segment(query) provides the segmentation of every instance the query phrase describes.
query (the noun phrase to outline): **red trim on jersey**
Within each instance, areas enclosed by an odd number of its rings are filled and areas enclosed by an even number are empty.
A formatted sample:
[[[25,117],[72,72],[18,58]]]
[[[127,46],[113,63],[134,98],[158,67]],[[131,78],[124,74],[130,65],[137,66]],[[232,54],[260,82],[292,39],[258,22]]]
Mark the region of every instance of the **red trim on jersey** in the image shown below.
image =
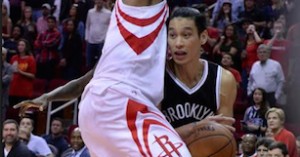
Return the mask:
[[[158,35],[158,34],[164,25],[166,16],[167,15],[167,11],[166,10],[163,19],[155,30],[154,30],[149,34],[143,37],[138,37],[125,28],[121,22],[117,14],[117,12],[115,12],[116,19],[117,21],[117,25],[122,36],[127,43],[134,51],[137,55],[141,54],[144,51],[152,44]]]
[[[146,157],[146,152],[143,151],[142,145],[139,140],[136,123],[137,119],[138,113],[147,113],[154,114],[157,118],[164,119],[162,116],[154,112],[149,111],[146,105],[145,105],[129,99],[128,101],[126,115],[127,125],[129,129],[131,132],[133,139],[137,145],[139,150],[143,157]],[[166,128],[175,134],[177,134],[176,132],[167,126],[160,122],[154,119],[144,119],[143,126],[142,124],[143,130],[143,139],[147,152],[147,154],[151,157],[152,157],[152,155],[149,146],[148,137],[149,129],[151,125],[156,125],[161,126]]]
[[[146,119],[145,121],[144,119],[143,128],[143,134],[144,140],[143,138],[147,151],[147,152],[150,156],[154,156],[151,153],[149,146],[148,138],[146,138],[148,135],[150,126],[152,125],[156,125],[161,126],[166,128],[172,132],[174,133],[174,131],[167,126],[160,122],[156,120]],[[176,132],[175,134],[177,134]]]
[[[129,15],[122,11],[118,3],[117,8],[117,9],[121,17],[125,19],[127,21],[135,25],[140,26],[146,26],[151,24],[158,20],[159,18],[163,13],[167,6],[166,4],[165,7],[161,9],[161,11],[157,14],[152,17],[144,19],[136,18]]]

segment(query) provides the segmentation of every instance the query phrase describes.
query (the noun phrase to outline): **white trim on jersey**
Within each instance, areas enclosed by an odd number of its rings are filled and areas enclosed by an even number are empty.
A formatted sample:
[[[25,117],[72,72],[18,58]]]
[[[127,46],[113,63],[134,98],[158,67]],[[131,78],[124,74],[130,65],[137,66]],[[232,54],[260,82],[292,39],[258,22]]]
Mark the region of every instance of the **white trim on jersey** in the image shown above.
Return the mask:
[[[215,87],[216,91],[216,97],[217,111],[220,107],[220,97],[221,93],[220,95],[221,91],[220,92],[221,88],[221,82],[222,78],[221,80],[222,76],[222,69],[219,65],[217,71],[216,85],[216,89]]]
[[[166,69],[170,76],[175,82],[178,86],[182,88],[184,91],[190,95],[194,93],[200,89],[204,83],[207,78],[208,74],[208,62],[205,60],[200,59],[200,61],[203,61],[204,63],[204,70],[202,76],[200,80],[194,87],[190,88],[187,86],[176,77],[174,73],[167,68]]]

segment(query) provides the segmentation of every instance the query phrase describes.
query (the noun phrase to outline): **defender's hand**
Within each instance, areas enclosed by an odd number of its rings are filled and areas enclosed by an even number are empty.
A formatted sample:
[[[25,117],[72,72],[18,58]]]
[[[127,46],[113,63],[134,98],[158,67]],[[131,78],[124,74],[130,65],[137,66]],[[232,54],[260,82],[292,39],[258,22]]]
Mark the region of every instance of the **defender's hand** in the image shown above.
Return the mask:
[[[40,111],[43,111],[45,107],[46,108],[48,103],[47,102],[47,98],[45,94],[43,94],[43,95],[39,97],[32,100],[26,100],[19,103],[13,106],[16,110],[16,108],[20,108],[19,115],[21,117],[25,116],[25,112],[29,109],[36,109]]]

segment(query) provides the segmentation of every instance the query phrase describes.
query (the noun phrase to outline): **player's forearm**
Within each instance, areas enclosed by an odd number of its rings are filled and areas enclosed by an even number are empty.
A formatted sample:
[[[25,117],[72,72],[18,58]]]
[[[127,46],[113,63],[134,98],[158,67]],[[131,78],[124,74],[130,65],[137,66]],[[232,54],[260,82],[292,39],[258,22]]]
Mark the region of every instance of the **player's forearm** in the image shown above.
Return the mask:
[[[156,4],[162,1],[163,0],[123,0],[124,3],[128,5],[135,6],[148,6]]]
[[[85,86],[86,86],[91,79],[93,75],[93,71],[95,70],[92,70],[88,72],[88,73],[81,77],[75,80],[73,80],[63,86],[57,88],[50,92],[45,94],[44,96],[45,96],[47,101],[64,101],[73,99],[79,97],[83,91]]]
[[[187,124],[177,128],[175,128],[176,132],[177,132],[184,142],[185,142],[187,138],[191,135],[194,127],[195,127],[195,123],[189,123],[191,124]]]

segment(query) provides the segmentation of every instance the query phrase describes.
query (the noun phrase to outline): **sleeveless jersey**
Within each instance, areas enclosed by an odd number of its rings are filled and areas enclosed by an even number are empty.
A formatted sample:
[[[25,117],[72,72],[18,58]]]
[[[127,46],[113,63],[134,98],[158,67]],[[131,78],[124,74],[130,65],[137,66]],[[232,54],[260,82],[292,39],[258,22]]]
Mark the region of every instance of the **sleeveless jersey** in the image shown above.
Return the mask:
[[[220,93],[221,75],[222,69],[220,66],[202,59],[204,63],[204,68],[203,72],[202,77],[198,83],[192,88],[188,87],[177,78],[171,70],[167,68],[165,77],[165,81],[164,98],[161,104],[161,110],[164,115],[171,125],[176,128],[189,123],[201,120],[208,116],[215,115],[219,107],[220,101]]]
[[[113,86],[114,89],[123,93],[124,90],[134,92],[136,91],[141,92],[145,100],[156,105],[162,100],[163,92],[164,71],[166,55],[166,49],[167,45],[166,40],[166,29],[165,22],[168,16],[168,7],[165,0],[153,6],[135,7],[125,5],[121,0],[117,0],[115,8],[112,13],[110,24],[108,30],[109,34],[107,34],[104,45],[102,55],[97,65],[92,79],[87,86],[91,91],[98,93],[108,88]],[[132,95],[125,95],[132,99]]]

